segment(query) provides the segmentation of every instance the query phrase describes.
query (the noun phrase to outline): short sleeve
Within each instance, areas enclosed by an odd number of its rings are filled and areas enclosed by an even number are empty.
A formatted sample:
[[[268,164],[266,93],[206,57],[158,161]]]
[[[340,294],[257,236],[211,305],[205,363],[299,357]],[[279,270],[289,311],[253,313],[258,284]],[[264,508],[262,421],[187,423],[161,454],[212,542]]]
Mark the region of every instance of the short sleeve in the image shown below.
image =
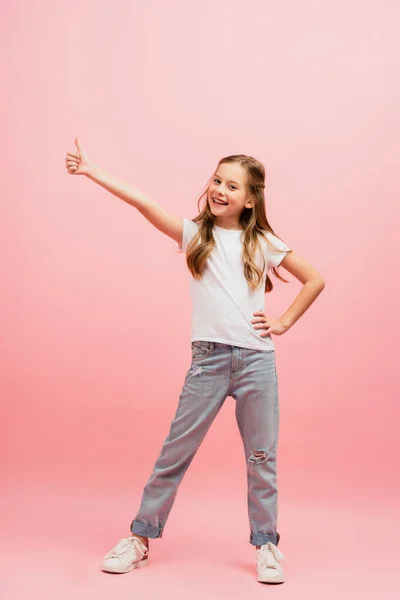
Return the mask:
[[[282,240],[270,232],[266,232],[265,234],[268,240],[277,248],[284,251],[279,252],[274,250],[268,246],[267,250],[268,262],[268,270],[274,267],[278,267],[281,262],[291,248],[285,244]]]
[[[183,223],[183,235],[181,243],[178,242],[178,247],[180,251],[185,251],[188,245],[192,239],[196,234],[199,228],[199,225],[188,219],[182,217]]]

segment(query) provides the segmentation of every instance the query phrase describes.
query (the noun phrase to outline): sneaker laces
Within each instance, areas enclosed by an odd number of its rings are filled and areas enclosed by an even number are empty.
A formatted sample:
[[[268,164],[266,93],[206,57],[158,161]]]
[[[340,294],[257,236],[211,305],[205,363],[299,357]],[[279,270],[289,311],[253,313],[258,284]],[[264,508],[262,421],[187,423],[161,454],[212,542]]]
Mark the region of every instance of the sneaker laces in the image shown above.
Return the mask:
[[[136,559],[136,553],[139,551],[142,555],[146,555],[148,551],[147,546],[134,536],[131,536],[126,538],[122,538],[115,547],[110,550],[103,558],[105,559],[114,558],[120,558],[127,553],[133,551]]]
[[[275,569],[279,568],[279,560],[286,558],[281,551],[271,542],[268,542],[267,544],[261,546],[261,548],[257,552],[257,566],[260,568],[268,568]]]

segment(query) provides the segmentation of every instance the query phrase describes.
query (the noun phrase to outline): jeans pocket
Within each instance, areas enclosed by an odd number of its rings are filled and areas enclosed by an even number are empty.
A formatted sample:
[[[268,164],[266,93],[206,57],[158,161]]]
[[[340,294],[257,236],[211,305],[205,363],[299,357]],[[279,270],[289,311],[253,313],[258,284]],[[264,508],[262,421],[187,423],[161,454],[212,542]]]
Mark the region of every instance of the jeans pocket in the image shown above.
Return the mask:
[[[195,361],[203,360],[204,359],[211,355],[215,347],[215,343],[211,341],[193,341],[191,345],[192,355],[192,360]]]

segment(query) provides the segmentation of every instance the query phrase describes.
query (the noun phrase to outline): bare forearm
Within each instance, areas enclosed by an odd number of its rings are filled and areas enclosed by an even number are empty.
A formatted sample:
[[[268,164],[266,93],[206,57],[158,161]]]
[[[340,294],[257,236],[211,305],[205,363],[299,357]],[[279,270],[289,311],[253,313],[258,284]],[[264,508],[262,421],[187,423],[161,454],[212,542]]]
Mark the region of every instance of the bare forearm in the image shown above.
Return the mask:
[[[278,320],[288,329],[293,326],[296,321],[302,316],[315,300],[325,287],[325,282],[320,279],[314,279],[306,282],[287,311]]]
[[[149,207],[153,204],[153,201],[140,190],[127,182],[122,180],[107,172],[107,171],[96,165],[87,173],[87,177],[114,195],[141,211]]]
[[[157,203],[144,194],[141,190],[126,182],[112,175],[93,163],[90,163],[86,170],[85,175],[111,193],[137,209],[148,221],[160,231],[172,238],[177,242],[181,242],[183,229],[183,219],[179,216],[172,215]]]

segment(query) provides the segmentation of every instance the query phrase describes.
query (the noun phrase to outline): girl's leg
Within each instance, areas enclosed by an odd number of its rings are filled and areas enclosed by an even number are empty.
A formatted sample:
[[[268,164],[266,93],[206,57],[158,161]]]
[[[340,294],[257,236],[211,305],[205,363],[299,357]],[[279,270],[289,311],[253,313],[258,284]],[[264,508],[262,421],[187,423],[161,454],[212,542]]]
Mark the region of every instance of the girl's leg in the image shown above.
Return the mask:
[[[192,343],[192,364],[187,373],[176,413],[152,473],[144,489],[140,507],[136,517],[131,524],[131,533],[151,538],[162,537],[163,530],[183,477],[208,430],[226,399],[229,385],[229,375],[230,353],[221,345],[204,341]]]
[[[276,464],[279,426],[279,409],[278,380],[276,371],[274,350],[264,352],[238,348],[238,366],[229,392],[236,401],[236,418],[244,446],[247,469],[248,491],[248,510],[250,529],[250,543],[258,547],[265,544],[269,541],[277,545],[279,541],[277,530],[277,503],[278,497]]]

